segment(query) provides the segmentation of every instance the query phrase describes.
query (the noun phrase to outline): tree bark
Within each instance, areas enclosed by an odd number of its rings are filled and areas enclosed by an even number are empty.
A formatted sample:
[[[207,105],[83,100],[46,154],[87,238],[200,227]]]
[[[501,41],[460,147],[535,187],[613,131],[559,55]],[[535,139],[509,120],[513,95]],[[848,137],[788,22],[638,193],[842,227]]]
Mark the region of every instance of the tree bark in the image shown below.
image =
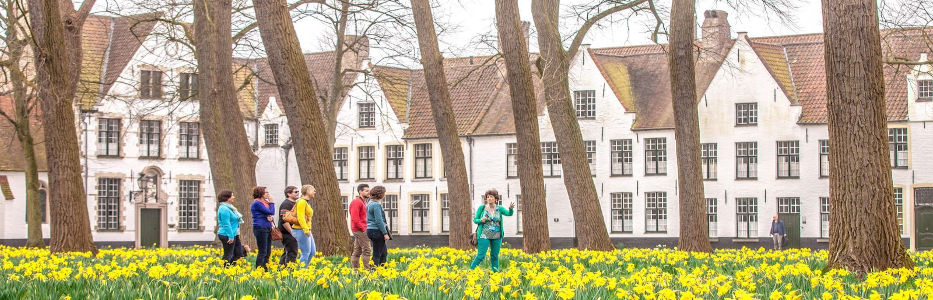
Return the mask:
[[[576,235],[579,249],[600,250],[615,249],[610,241],[586,155],[580,127],[577,121],[569,89],[569,79],[570,55],[563,47],[558,25],[559,20],[559,0],[533,0],[532,5],[532,14],[538,33],[538,38],[543,64],[543,80],[549,115],[557,142],[563,171],[563,177],[572,208]]]
[[[463,153],[451,104],[448,86],[443,65],[443,58],[439,50],[432,12],[429,0],[411,0],[421,56],[437,134],[444,159],[444,164],[447,175],[448,194],[451,200],[449,245],[453,248],[460,249],[473,248],[469,243],[469,238],[472,227],[470,215],[471,205],[467,175]]]
[[[523,246],[525,253],[535,253],[550,250],[550,239],[547,218],[547,207],[541,160],[542,159],[537,115],[537,105],[531,71],[526,37],[523,32],[516,0],[498,0],[496,4],[496,17],[500,48],[505,59],[516,132],[518,153],[517,158],[521,191]]]
[[[684,251],[711,252],[712,248],[709,239],[700,157],[700,144],[695,74],[694,49],[695,31],[695,0],[674,0],[671,12],[669,67],[675,124],[675,133],[678,173],[680,220],[680,234],[677,249]]]
[[[328,145],[332,147],[335,143],[336,137],[337,117],[340,107],[340,101],[344,95],[344,87],[342,79],[344,54],[348,51],[346,43],[346,35],[347,23],[350,6],[349,0],[341,0],[340,16],[335,24],[335,30],[336,36],[334,66],[331,73],[332,79],[331,86],[324,89],[329,88],[330,92],[322,100],[322,106],[324,110],[324,114]]]
[[[194,1],[194,35],[195,55],[198,63],[199,97],[200,120],[206,146],[215,191],[232,190],[237,199],[234,204],[243,215],[245,221],[241,226],[241,239],[244,243],[255,247],[255,238],[252,233],[251,216],[249,208],[252,200],[251,190],[256,185],[255,168],[257,157],[253,152],[243,124],[244,119],[239,107],[233,75],[231,24],[232,5],[230,0],[213,0],[209,1]]]
[[[828,268],[844,268],[859,274],[891,268],[912,267],[914,263],[907,253],[901,239],[897,222],[889,157],[881,43],[876,0],[823,0],[824,41],[830,141],[830,223]]]
[[[64,252],[73,251],[97,253],[92,237],[86,195],[83,184],[74,107],[74,102],[82,57],[81,42],[81,31],[94,0],[86,0],[77,12],[71,0],[29,0],[28,5],[32,31],[34,39],[33,49],[35,54],[36,74],[43,126],[46,140],[55,142],[46,143],[47,157],[49,168],[50,199],[51,217],[51,236],[50,247],[52,252]]]
[[[312,204],[315,214],[312,227],[319,250],[326,255],[349,255],[351,243],[345,216],[342,210],[339,188],[332,164],[332,144],[328,144],[328,137],[310,74],[300,47],[295,29],[285,0],[253,0],[260,33],[281,100],[284,106],[293,142],[302,182],[314,185],[318,194]]]

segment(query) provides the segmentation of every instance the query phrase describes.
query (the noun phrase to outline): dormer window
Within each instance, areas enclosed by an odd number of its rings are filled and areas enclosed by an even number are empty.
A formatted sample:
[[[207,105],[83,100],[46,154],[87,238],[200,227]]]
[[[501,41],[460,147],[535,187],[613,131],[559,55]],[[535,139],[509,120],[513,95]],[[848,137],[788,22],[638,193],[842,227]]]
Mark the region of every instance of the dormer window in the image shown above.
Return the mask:
[[[140,92],[140,98],[145,99],[162,99],[162,71],[146,70],[142,70],[140,74],[140,84],[139,88]]]
[[[929,101],[933,100],[933,79],[924,79],[922,80],[917,80],[918,90],[918,101]]]
[[[737,103],[736,106],[736,126],[753,126],[758,123],[758,119],[757,110],[758,110],[757,103]]]
[[[179,97],[182,100],[196,99],[198,90],[198,77],[197,73],[186,73],[182,72],[184,73],[180,73],[180,79],[178,91]]]
[[[375,103],[359,103],[358,107],[359,111],[359,128],[375,128]]]

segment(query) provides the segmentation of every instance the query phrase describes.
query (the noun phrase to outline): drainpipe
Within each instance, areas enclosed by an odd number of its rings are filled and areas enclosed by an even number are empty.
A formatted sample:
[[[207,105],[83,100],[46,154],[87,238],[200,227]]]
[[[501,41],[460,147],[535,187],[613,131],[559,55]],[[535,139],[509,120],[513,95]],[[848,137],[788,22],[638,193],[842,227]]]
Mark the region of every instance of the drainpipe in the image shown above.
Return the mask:
[[[473,152],[474,154],[473,148],[474,140],[471,136],[467,135],[466,138],[468,143],[469,153],[469,170],[470,194],[470,198],[472,202],[472,200],[474,195],[473,174]]]
[[[284,145],[280,147],[284,149],[285,154],[284,179],[285,186],[288,186],[288,179],[289,157],[289,153],[291,149],[293,146],[291,142],[291,139],[289,138],[285,145]]]

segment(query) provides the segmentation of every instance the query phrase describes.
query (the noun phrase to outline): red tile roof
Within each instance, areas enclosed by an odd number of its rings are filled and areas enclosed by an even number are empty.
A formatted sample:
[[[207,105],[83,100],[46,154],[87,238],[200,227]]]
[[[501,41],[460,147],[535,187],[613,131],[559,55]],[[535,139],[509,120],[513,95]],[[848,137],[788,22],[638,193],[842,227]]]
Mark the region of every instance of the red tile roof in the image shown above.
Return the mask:
[[[21,145],[17,138],[15,129],[9,121],[4,118],[0,117],[0,153],[4,153],[0,157],[0,171],[23,171],[25,167]],[[38,167],[39,171],[47,171],[48,169],[44,144],[44,134],[42,129],[38,111],[40,106],[36,105],[31,118],[32,123],[31,128]],[[5,96],[0,96],[0,110],[11,116],[14,111],[12,98]]]

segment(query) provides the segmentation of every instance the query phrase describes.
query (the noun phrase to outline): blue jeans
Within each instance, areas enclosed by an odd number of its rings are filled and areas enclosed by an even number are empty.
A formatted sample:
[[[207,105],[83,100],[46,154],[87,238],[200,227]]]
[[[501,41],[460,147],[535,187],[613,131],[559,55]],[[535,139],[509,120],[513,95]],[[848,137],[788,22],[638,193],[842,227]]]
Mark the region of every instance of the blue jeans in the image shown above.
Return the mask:
[[[299,259],[301,266],[306,267],[309,265],[310,260],[314,255],[316,251],[316,248],[314,240],[313,235],[306,235],[306,232],[302,229],[292,228],[292,234],[297,241],[300,254]]]
[[[489,250],[490,254],[491,267],[494,272],[499,272],[499,251],[501,247],[502,242],[502,238],[489,240],[491,239],[477,238],[477,255],[473,260],[471,264],[470,269],[475,269],[478,265],[484,261],[487,250]]]
[[[271,233],[270,235],[271,228],[259,227],[253,227],[254,236],[256,237],[258,251],[257,256],[255,263],[255,267],[260,267],[265,268],[269,260],[271,253]]]

